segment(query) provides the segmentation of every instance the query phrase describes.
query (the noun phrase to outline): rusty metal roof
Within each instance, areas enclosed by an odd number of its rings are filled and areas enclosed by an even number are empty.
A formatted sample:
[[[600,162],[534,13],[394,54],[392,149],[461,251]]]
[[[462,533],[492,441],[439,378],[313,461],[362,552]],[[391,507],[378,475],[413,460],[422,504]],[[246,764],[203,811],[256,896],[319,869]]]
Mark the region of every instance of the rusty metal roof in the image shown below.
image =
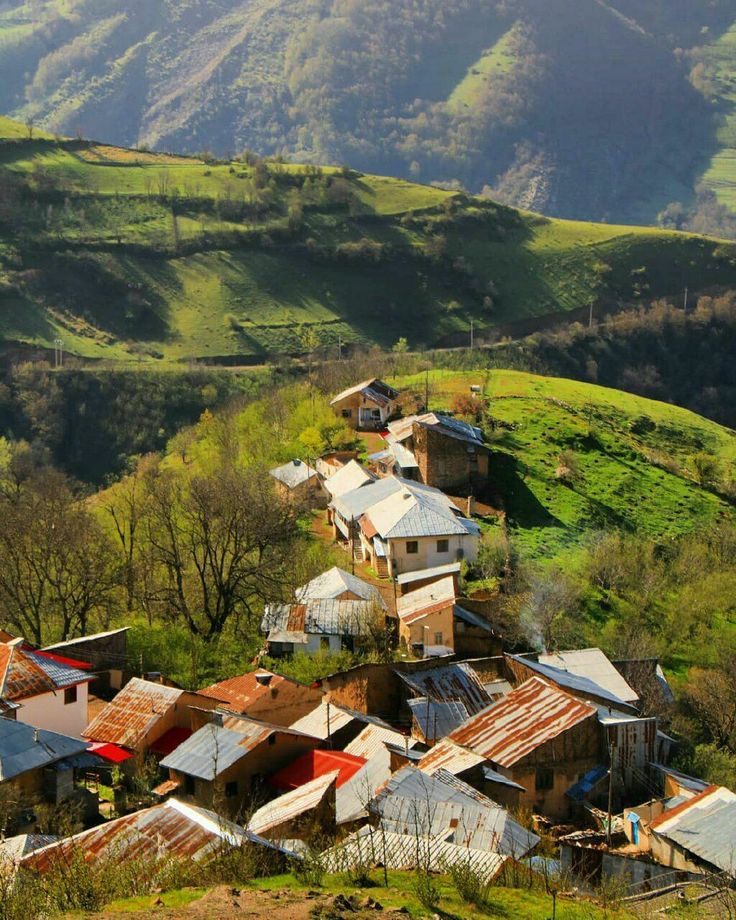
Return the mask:
[[[248,829],[258,834],[263,834],[318,807],[329,793],[334,791],[339,772],[335,770],[314,779],[280,796],[258,809],[252,816],[248,824]]]
[[[414,739],[405,737],[400,733],[392,729],[373,724],[369,724],[344,748],[345,752],[364,758],[368,760],[377,756],[383,756],[386,751],[386,744],[392,744],[397,746],[413,748],[418,742]]]
[[[152,727],[174,707],[185,691],[134,677],[102,710],[89,724],[83,733],[85,737],[95,741],[107,742],[136,750],[145,739]]]
[[[271,698],[272,690],[280,688],[284,683],[294,687],[300,686],[280,675],[260,668],[254,671],[239,675],[208,686],[198,691],[200,695],[217,700],[236,712],[245,713],[250,706],[264,698]]]
[[[0,695],[7,700],[20,700],[46,693],[55,691],[58,687],[54,681],[37,662],[18,645],[8,644],[0,644]]]
[[[461,702],[452,700],[441,702],[423,697],[419,697],[408,701],[416,729],[428,743],[441,739],[452,732],[468,719],[469,713]]]
[[[597,708],[576,698],[538,677],[533,677],[498,701],[471,718],[449,736],[450,740],[504,767],[510,767],[539,747],[585,720],[597,715]]]
[[[460,662],[427,669],[408,672],[396,669],[396,673],[418,696],[441,702],[454,701],[462,703],[470,716],[475,715],[490,704],[491,698],[486,691],[477,674],[470,665],[464,662]]]
[[[29,870],[41,873],[50,869],[61,860],[67,859],[72,853],[81,854],[85,861],[107,857],[119,860],[142,858],[154,859],[162,857],[198,860],[217,855],[223,845],[227,847],[237,846],[247,839],[246,832],[240,827],[205,809],[171,799],[166,802],[108,822],[35,851],[20,860],[20,865]]]
[[[442,768],[453,775],[457,775],[482,764],[486,763],[486,758],[462,747],[448,739],[444,738],[422,757],[418,764],[421,770],[431,775]]]

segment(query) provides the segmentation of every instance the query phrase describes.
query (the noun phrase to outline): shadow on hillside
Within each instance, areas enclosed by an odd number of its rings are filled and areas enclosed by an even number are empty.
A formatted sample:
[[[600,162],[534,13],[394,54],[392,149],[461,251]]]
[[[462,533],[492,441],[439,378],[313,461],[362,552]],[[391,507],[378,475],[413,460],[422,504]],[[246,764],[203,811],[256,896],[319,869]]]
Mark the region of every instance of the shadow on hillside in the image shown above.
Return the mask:
[[[566,525],[548,510],[531,490],[525,480],[526,474],[523,463],[510,454],[495,453],[491,455],[490,470],[491,481],[503,503],[510,523],[524,529],[556,527],[564,530]]]

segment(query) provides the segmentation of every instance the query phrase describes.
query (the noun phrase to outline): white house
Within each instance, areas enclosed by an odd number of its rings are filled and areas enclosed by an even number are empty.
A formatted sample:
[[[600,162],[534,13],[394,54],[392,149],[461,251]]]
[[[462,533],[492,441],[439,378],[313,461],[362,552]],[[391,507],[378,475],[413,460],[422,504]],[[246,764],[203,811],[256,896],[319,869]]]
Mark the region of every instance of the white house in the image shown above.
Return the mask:
[[[87,671],[88,664],[71,660],[47,651],[35,651],[24,647],[24,640],[19,638],[0,645],[0,697],[17,705],[15,716],[17,721],[64,735],[79,738],[87,723],[88,685],[94,676]]]

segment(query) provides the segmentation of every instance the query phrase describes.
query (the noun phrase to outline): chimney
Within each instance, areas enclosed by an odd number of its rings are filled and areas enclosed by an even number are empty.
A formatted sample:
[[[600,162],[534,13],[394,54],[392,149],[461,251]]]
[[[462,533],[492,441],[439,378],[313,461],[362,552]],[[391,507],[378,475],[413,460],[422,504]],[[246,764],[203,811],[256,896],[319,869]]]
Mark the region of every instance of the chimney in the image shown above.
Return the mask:
[[[36,727],[34,730],[34,743],[38,743],[40,739],[39,732],[39,731]]]
[[[469,495],[467,499],[467,512],[466,517],[470,518],[475,514],[476,508],[476,501],[473,495]]]
[[[255,678],[258,684],[264,686],[268,686],[271,680],[273,675],[269,673],[265,672],[256,673]]]

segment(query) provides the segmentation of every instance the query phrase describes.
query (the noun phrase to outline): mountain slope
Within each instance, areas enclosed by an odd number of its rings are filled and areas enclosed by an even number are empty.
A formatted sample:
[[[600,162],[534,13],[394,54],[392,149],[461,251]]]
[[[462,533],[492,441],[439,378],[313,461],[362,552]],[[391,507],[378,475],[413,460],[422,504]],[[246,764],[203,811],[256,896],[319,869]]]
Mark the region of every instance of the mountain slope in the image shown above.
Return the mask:
[[[488,184],[510,203],[559,216],[650,223],[671,200],[689,205],[700,177],[718,189],[723,179],[710,162],[733,147],[721,124],[732,104],[733,49],[727,34],[736,24],[729,0],[672,0],[399,0],[328,0],[96,0],[0,0],[0,110],[68,134],[80,133],[127,145],[139,143],[191,152],[210,148],[220,155],[249,147],[263,154],[287,153],[302,161],[350,163],[363,170],[431,180],[459,180],[474,192]]]
[[[736,284],[736,245],[681,233],[551,220],[483,200],[420,185],[342,170],[292,166],[261,161],[213,162],[28,134],[8,120],[0,120],[0,336],[7,341],[49,348],[61,337],[67,352],[110,360],[197,359],[229,363],[353,342],[391,345],[403,335],[416,347],[466,343],[471,321],[477,332],[523,330],[571,311],[603,310],[624,303]]]

